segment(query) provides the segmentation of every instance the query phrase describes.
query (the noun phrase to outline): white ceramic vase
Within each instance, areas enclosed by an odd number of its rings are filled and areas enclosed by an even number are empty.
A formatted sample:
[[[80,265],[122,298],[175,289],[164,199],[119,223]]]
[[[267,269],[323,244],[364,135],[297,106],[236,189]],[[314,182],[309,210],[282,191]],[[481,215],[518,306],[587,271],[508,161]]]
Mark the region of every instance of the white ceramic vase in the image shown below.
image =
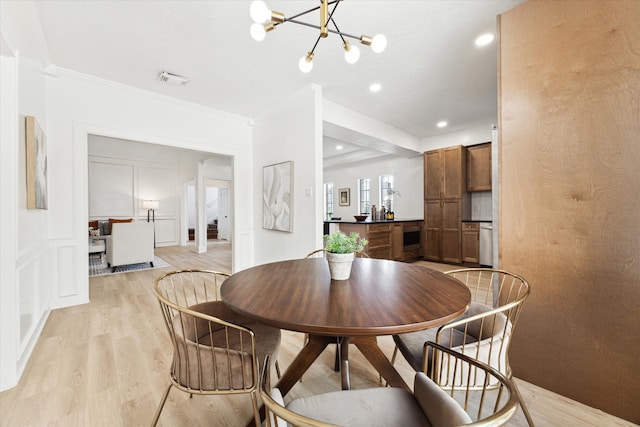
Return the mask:
[[[336,253],[327,252],[326,257],[329,266],[330,274],[332,280],[345,280],[349,279],[352,265],[353,261],[355,257],[355,253],[340,254]]]

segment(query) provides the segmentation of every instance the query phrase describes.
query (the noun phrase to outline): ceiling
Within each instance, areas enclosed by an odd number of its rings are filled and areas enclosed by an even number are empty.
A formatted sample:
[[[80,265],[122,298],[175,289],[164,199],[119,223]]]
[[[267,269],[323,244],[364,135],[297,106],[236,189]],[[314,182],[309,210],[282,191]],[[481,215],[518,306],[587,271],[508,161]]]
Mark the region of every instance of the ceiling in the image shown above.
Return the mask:
[[[497,64],[496,41],[482,49],[473,45],[477,35],[496,32],[496,16],[525,0],[366,1],[350,0],[340,3],[333,17],[341,31],[354,35],[383,33],[388,39],[387,49],[378,55],[362,44],[360,61],[352,65],[345,63],[340,38],[334,34],[319,41],[315,53],[313,70],[307,74],[300,72],[296,63],[313,47],[318,35],[317,29],[290,23],[281,24],[260,43],[250,37],[249,1],[74,1],[42,0],[35,3],[47,45],[49,64],[73,70],[247,117],[256,116],[283,97],[312,82],[322,86],[325,99],[390,125],[420,139],[495,121],[497,113]],[[335,165],[342,156],[378,158],[394,155],[385,141],[365,141],[355,136],[343,140],[341,133],[325,129],[325,161]],[[265,1],[270,8],[290,16],[319,5],[317,1]],[[191,78],[186,87],[161,84],[157,77],[162,70]],[[318,25],[319,16],[314,12],[298,19]],[[367,88],[373,82],[382,84],[382,91],[373,94]],[[435,127],[439,120],[446,120],[450,125],[443,129]],[[345,149],[335,152],[338,139]]]

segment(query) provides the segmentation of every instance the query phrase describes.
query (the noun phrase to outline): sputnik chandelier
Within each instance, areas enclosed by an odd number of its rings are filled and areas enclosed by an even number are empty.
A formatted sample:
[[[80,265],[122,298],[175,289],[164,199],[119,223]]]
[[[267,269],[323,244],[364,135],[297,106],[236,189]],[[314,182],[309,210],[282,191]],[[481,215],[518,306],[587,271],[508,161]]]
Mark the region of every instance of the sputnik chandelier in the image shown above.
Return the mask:
[[[359,60],[360,52],[357,46],[353,46],[344,38],[349,38],[357,40],[364,45],[370,46],[375,53],[380,53],[386,48],[387,42],[386,37],[381,34],[372,37],[364,35],[357,36],[341,32],[333,18],[336,9],[342,0],[320,0],[320,6],[310,9],[287,18],[283,13],[269,10],[265,3],[260,0],[254,0],[250,6],[250,16],[254,22],[250,29],[251,36],[257,41],[262,41],[265,37],[267,32],[274,30],[278,25],[289,22],[313,28],[319,29],[320,33],[312,49],[299,60],[299,67],[301,71],[307,73],[312,70],[313,66],[312,60],[314,56],[314,52],[321,38],[326,38],[330,32],[339,35],[342,41],[342,45],[345,51],[345,60],[350,64],[354,64]],[[298,17],[320,9],[320,25],[315,25],[297,20]],[[330,12],[329,5],[334,5]],[[330,24],[336,29],[328,28]]]

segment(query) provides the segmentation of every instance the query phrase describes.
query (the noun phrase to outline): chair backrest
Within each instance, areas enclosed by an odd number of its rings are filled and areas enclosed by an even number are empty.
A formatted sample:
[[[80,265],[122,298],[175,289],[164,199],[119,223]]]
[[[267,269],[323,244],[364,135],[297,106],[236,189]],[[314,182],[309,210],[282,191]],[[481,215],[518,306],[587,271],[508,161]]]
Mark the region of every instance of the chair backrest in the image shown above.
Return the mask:
[[[154,258],[154,227],[153,223],[143,222],[125,222],[121,223],[114,223],[112,227],[111,235],[107,237],[107,257],[110,264],[116,266],[125,264],[129,264],[145,262],[153,262]]]
[[[530,287],[525,279],[515,274],[501,270],[485,268],[457,269],[445,273],[461,281],[470,288],[472,295],[472,302],[466,313],[459,318],[439,328],[436,338],[436,342],[464,354],[486,363],[502,372],[510,379],[511,373],[508,361],[508,351],[513,333],[520,315],[524,303],[530,292]],[[428,359],[425,346],[424,363],[423,368],[427,369]]]
[[[518,400],[512,382],[498,371],[483,363],[432,342],[426,343],[434,368],[428,377],[422,372],[415,373],[414,398],[432,425],[449,427],[466,426],[502,426],[513,416],[517,408]],[[335,425],[309,418],[286,408],[281,394],[277,388],[272,389],[270,383],[270,372],[269,357],[266,357],[261,377],[260,395],[265,406],[267,427],[285,427],[291,425],[298,427],[335,427]],[[464,387],[455,389],[447,388],[447,376],[441,376],[444,366],[453,371],[464,370],[468,371],[466,378],[476,376],[470,372],[481,373],[485,381],[482,388]],[[335,393],[343,393],[342,405],[349,406],[350,391],[341,391]],[[373,406],[371,411],[387,411],[383,406]],[[336,413],[337,408],[322,408],[323,411]],[[391,388],[380,388],[379,393],[392,392]],[[353,415],[345,412],[345,423]],[[391,398],[385,401],[391,402],[395,400]],[[499,385],[490,386],[491,382]]]
[[[307,254],[304,258],[326,258],[326,250],[324,249],[317,249]],[[370,258],[369,255],[363,252],[359,251],[355,251],[355,257],[358,258]]]
[[[232,311],[220,299],[219,288],[229,274],[203,270],[182,270],[167,273],[157,279],[154,283],[153,289],[159,301],[163,315],[174,349],[174,357],[171,369],[172,381],[176,387],[190,393],[209,394],[247,393],[256,390],[258,383],[258,371],[255,346],[255,337],[254,332],[240,324],[245,318]]]
[[[428,375],[430,379],[442,389],[462,407],[471,419],[471,424],[464,424],[468,426],[501,426],[509,421],[517,409],[519,402],[512,380],[488,365],[473,358],[462,354],[444,346],[429,341],[424,345],[430,357],[429,365],[433,367]],[[420,403],[433,425],[444,425],[437,419],[438,415],[446,418],[446,413],[438,414],[439,409],[446,406],[441,404],[434,398],[421,399],[418,382],[416,386],[416,399],[425,400],[426,404]],[[452,376],[466,378],[468,381],[459,384],[455,387],[450,386],[451,372],[456,373]],[[482,378],[481,382],[477,383],[477,378]],[[458,372],[466,373],[458,376]],[[425,409],[427,405],[432,406]]]

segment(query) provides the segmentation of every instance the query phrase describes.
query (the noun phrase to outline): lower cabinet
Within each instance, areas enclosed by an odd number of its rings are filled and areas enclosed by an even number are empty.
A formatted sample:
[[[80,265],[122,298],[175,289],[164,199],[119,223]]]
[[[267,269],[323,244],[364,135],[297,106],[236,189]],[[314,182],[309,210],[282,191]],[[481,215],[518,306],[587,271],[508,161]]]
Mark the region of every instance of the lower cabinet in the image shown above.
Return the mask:
[[[392,233],[392,250],[393,260],[400,261],[412,261],[420,258],[422,253],[421,247],[422,221],[403,221],[403,222],[394,223]]]
[[[365,247],[363,252],[370,256],[371,258],[388,259],[392,259],[392,246],[391,235],[393,223],[354,224],[341,223],[340,226],[340,230],[347,234],[354,232],[358,233],[362,237],[367,239],[369,243]]]
[[[426,260],[458,264],[461,263],[461,224],[462,208],[460,199],[454,199],[450,200],[437,200],[425,201],[425,218],[423,246],[424,256]]]
[[[352,232],[356,232],[362,237],[366,238],[369,242],[363,251],[372,258],[387,259],[399,261],[412,261],[420,258],[422,254],[421,237],[421,233],[423,221],[419,220],[413,221],[404,221],[366,224],[354,224],[340,223],[340,230],[348,234]]]
[[[462,222],[462,259],[463,263],[475,264],[479,265],[479,222]]]

